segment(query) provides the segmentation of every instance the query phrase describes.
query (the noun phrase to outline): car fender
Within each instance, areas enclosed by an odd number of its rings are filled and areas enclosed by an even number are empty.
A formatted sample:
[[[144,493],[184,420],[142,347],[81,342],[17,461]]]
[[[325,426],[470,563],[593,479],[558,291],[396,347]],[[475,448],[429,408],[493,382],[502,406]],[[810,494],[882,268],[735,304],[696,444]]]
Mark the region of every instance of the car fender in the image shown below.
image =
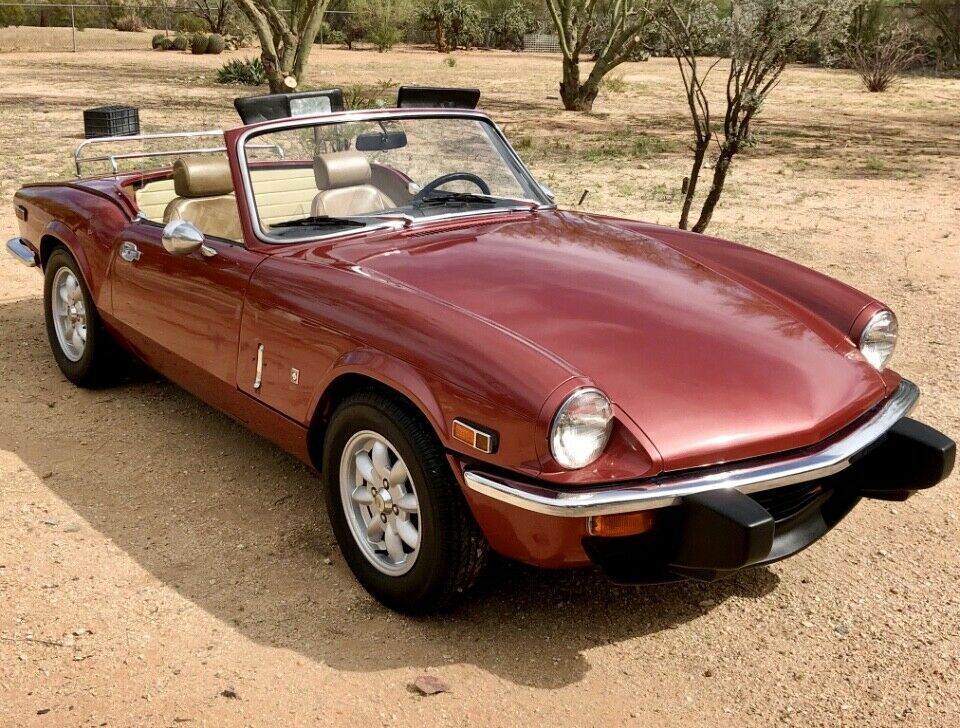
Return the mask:
[[[428,420],[440,439],[446,444],[449,430],[438,400],[422,374],[409,363],[378,350],[365,347],[347,352],[340,356],[320,382],[311,401],[309,421],[313,423],[325,415],[322,408],[334,382],[347,375],[359,375],[376,381],[384,386],[394,390],[412,402]]]

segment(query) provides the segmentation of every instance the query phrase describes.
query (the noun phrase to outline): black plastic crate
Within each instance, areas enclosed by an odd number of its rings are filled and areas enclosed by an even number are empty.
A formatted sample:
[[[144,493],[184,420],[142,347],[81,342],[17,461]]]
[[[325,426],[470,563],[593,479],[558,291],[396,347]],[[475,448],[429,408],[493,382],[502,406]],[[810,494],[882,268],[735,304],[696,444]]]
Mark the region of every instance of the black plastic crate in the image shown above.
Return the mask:
[[[140,133],[139,110],[134,107],[122,105],[111,105],[86,110],[83,112],[85,136],[87,138],[110,136],[117,136],[136,135]]]

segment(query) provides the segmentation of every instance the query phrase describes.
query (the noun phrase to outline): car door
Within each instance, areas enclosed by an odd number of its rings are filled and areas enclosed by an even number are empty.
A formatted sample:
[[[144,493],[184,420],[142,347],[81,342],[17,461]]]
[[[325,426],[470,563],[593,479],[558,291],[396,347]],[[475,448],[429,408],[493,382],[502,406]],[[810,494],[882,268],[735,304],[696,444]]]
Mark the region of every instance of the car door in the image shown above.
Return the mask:
[[[209,236],[205,236],[205,245],[216,254],[205,257],[200,251],[186,255],[172,255],[162,245],[162,225],[145,220],[135,220],[117,237],[111,275],[113,315],[127,338],[149,365],[188,389],[203,388],[208,382],[236,388],[236,362],[245,288],[253,272],[264,256],[235,243]]]

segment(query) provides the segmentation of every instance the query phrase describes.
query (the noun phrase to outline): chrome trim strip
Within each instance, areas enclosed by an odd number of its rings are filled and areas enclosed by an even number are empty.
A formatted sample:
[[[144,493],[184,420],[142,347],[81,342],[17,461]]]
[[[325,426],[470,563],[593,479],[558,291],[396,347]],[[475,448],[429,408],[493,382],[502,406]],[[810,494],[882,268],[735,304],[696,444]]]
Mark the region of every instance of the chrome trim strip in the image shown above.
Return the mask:
[[[490,476],[468,470],[464,474],[466,485],[472,490],[513,506],[541,514],[564,517],[584,517],[641,511],[678,505],[683,497],[715,490],[732,488],[746,494],[769,490],[833,475],[847,468],[855,456],[881,437],[898,421],[909,414],[917,402],[920,393],[917,385],[903,379],[897,391],[870,420],[857,429],[814,454],[800,455],[770,463],[738,468],[733,464],[730,469],[705,475],[687,474],[646,481],[630,487],[618,486],[575,491],[555,491],[543,486],[517,487]]]
[[[498,125],[487,115],[479,111],[460,109],[396,109],[387,108],[344,111],[320,115],[308,115],[261,123],[250,127],[238,137],[234,151],[240,169],[248,211],[256,236],[260,241],[270,244],[299,244],[364,234],[383,227],[370,225],[362,229],[355,228],[292,240],[271,236],[262,226],[256,207],[245,144],[248,138],[291,128],[327,125],[348,122],[421,118],[459,118],[479,120],[489,124],[505,146],[511,159],[521,172],[536,189],[540,189],[540,184],[520,158]],[[505,211],[510,208],[495,208],[488,210],[450,213],[422,218],[414,218],[413,224],[402,220],[400,227],[412,228],[447,219],[464,218]],[[556,204],[551,200],[542,203],[531,199],[530,203],[538,203],[538,207],[531,207],[530,211],[556,209]]]
[[[21,262],[29,267],[36,267],[38,264],[37,256],[32,249],[23,242],[21,238],[16,237],[7,241],[6,245],[8,252]]]

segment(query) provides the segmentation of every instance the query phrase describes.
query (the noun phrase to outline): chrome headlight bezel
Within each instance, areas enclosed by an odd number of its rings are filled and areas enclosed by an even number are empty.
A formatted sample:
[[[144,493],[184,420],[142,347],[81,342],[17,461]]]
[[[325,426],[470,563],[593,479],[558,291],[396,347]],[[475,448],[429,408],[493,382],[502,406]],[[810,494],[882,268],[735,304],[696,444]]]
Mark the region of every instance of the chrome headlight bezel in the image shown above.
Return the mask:
[[[550,452],[556,462],[567,470],[576,470],[586,467],[596,461],[601,455],[609,442],[613,425],[613,409],[609,398],[597,388],[581,388],[569,395],[560,405],[552,420],[549,433]],[[576,428],[581,428],[581,432],[577,433]]]
[[[879,371],[883,371],[887,367],[895,352],[898,338],[898,321],[896,315],[890,309],[884,309],[873,315],[864,328],[859,337],[858,348],[866,360]]]

